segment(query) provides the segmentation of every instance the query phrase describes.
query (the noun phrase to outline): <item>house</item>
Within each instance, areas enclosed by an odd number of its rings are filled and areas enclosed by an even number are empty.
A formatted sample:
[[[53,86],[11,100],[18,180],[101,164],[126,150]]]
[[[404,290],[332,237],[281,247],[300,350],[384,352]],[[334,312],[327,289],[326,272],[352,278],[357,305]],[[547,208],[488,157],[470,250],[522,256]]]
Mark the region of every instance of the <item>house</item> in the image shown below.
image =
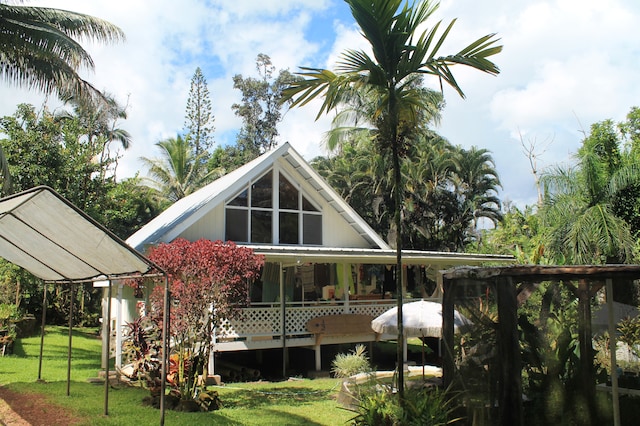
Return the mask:
[[[331,344],[374,341],[376,337],[370,327],[370,320],[395,305],[395,283],[393,275],[396,253],[326,182],[289,144],[285,143],[177,202],[129,238],[126,243],[144,253],[148,247],[180,237],[193,241],[202,238],[229,241],[250,246],[265,257],[262,279],[250,289],[251,305],[243,310],[243,320],[224,320],[214,338],[215,351],[219,352],[300,347],[314,349],[316,369],[320,369],[322,346]],[[407,270],[404,288],[407,298],[421,298],[438,297],[438,271],[452,266],[511,261],[510,256],[411,251],[403,251],[403,262]],[[137,316],[138,304],[130,288],[120,286],[112,310],[116,329]]]

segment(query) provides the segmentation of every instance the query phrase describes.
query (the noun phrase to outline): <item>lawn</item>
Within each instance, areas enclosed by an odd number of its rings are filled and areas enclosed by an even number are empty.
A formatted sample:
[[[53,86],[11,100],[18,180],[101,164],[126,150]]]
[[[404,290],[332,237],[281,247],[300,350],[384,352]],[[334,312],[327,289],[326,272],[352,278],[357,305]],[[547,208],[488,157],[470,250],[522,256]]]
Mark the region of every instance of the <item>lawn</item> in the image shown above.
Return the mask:
[[[52,403],[66,408],[86,425],[136,425],[159,424],[160,411],[142,405],[141,400],[148,395],[148,391],[135,387],[112,387],[109,392],[109,416],[104,416],[104,386],[89,383],[88,379],[96,377],[100,368],[101,342],[93,329],[74,329],[73,340],[70,396],[66,396],[68,330],[63,327],[49,327],[45,336],[42,370],[42,381],[37,382],[40,337],[20,339],[15,343],[14,354],[0,359],[0,384],[11,390],[24,394],[26,398],[44,398]],[[224,407],[218,411],[206,413],[180,413],[167,410],[165,414],[165,423],[172,425],[214,424],[223,425],[335,425],[346,424],[355,414],[340,407],[335,400],[340,384],[338,379],[305,379],[276,382],[267,382],[232,384],[213,388],[218,391]]]

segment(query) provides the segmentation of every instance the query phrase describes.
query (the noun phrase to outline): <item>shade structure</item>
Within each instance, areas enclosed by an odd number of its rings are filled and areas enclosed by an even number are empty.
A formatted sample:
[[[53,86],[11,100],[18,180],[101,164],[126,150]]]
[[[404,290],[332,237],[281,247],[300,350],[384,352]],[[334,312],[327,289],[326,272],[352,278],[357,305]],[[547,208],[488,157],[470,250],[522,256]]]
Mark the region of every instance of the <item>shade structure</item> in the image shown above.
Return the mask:
[[[22,267],[47,282],[85,282],[99,277],[113,279],[123,276],[148,273],[154,265],[142,255],[94,221],[83,212],[50,188],[41,186],[0,200],[0,256],[13,263]]]
[[[49,187],[40,186],[5,198],[0,199],[0,257],[23,268],[44,281],[49,283],[70,285],[97,280],[114,280],[132,277],[167,275],[160,268]],[[69,392],[71,367],[72,317],[70,313],[67,382],[67,396]],[[166,359],[167,337],[163,333],[163,379],[166,377]],[[108,413],[108,362],[105,377],[105,414]],[[164,392],[165,380],[163,380],[161,404],[161,424],[164,424]],[[44,313],[39,364],[42,365],[42,351],[44,332]],[[165,303],[168,307],[168,282],[165,286]],[[168,315],[163,320],[163,330],[168,330]],[[71,297],[70,309],[72,313],[73,303]]]
[[[442,337],[442,304],[434,302],[421,300],[403,304],[402,310],[404,335],[410,337]],[[377,333],[382,334],[398,334],[397,313],[397,307],[394,307],[372,320],[371,325],[372,329]],[[462,326],[472,324],[469,320],[457,311],[455,311],[454,327],[457,328]]]

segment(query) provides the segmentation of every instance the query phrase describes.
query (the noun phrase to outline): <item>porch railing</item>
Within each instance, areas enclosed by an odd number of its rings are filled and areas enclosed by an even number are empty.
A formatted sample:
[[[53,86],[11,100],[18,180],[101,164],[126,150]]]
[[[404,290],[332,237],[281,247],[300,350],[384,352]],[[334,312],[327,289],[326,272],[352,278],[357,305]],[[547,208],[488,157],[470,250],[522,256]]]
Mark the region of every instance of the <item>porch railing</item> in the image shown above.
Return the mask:
[[[310,336],[306,326],[307,322],[313,318],[328,315],[353,314],[362,314],[376,317],[396,305],[396,301],[392,299],[380,299],[375,301],[369,300],[351,300],[347,303],[345,302],[323,301],[310,303],[306,302],[293,302],[287,303],[284,309],[278,304],[267,304],[245,308],[242,311],[241,317],[231,320],[223,320],[216,332],[216,338],[219,342],[249,339],[256,337],[275,337],[282,336],[282,316],[284,311],[286,326],[286,334],[288,339]]]

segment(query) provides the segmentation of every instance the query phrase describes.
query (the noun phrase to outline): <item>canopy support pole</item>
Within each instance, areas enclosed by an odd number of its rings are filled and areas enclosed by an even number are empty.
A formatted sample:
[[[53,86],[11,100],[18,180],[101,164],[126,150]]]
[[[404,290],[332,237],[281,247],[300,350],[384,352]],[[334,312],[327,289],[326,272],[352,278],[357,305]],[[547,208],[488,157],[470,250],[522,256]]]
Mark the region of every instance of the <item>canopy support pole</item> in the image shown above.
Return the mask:
[[[43,348],[44,342],[45,326],[47,306],[47,283],[43,281],[43,288],[44,286],[43,295],[43,305],[41,327],[40,350],[39,356],[38,379],[36,380],[41,381],[42,364],[43,356]]]
[[[110,358],[110,347],[111,327],[110,329],[111,321],[111,308],[112,288],[112,284],[111,280],[108,280],[107,314],[105,319],[104,317],[102,322],[106,321],[106,337],[105,341],[106,349],[105,379],[104,392],[104,415],[108,417],[109,378],[110,370],[109,366]]]
[[[70,284],[70,293],[69,297],[70,299],[69,318],[69,322],[68,326],[69,330],[68,335],[68,349],[67,372],[67,382],[66,393],[68,397],[70,394],[71,368],[72,342],[72,328],[73,324],[74,304],[75,288],[75,284]]]
[[[161,418],[160,419],[160,425],[163,426],[165,418],[165,396],[168,364],[169,340],[170,332],[169,334],[170,320],[170,302],[169,279],[167,274],[165,273],[164,305],[163,318],[162,339],[163,341],[161,382],[160,403]]]

